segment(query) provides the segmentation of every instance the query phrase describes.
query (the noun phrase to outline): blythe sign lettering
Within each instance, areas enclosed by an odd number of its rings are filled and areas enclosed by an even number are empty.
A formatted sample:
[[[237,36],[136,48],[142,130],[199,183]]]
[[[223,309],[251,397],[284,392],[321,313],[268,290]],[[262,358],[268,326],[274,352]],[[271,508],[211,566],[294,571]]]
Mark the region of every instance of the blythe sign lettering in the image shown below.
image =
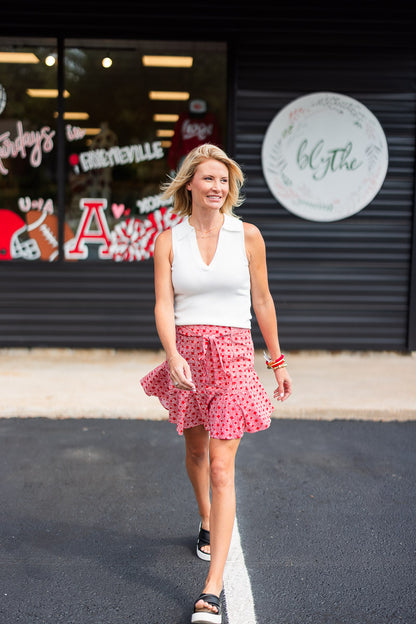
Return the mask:
[[[358,162],[356,158],[352,157],[350,158],[352,150],[352,144],[350,141],[343,147],[327,148],[323,139],[319,140],[313,147],[309,148],[308,139],[304,139],[301,143],[297,152],[297,164],[301,170],[310,169],[313,180],[322,180],[329,173],[344,169],[348,171],[353,171],[359,168],[363,164],[362,160]]]
[[[375,116],[363,105],[352,98],[334,93],[315,93],[297,99],[280,111],[272,121],[265,135],[262,150],[262,163],[264,176],[271,192],[286,209],[300,217],[314,221],[334,221],[346,218],[358,212],[372,201],[383,185],[388,165],[388,152],[386,139],[382,128]]]

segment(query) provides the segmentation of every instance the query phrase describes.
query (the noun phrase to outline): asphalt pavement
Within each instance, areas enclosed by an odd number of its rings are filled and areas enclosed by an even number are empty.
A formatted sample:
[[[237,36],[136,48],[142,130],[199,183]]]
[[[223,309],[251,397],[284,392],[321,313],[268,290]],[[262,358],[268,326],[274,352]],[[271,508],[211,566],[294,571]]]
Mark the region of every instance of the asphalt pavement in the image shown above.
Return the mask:
[[[126,419],[8,419],[0,419],[1,522],[0,561],[0,622],[10,624],[189,624],[193,604],[201,589],[207,567],[195,554],[198,517],[183,461],[183,441],[167,422]],[[237,514],[245,562],[251,582],[256,620],[239,617],[238,624],[412,624],[416,623],[415,585],[415,469],[416,423],[336,421],[274,420],[269,431],[244,436],[237,458]],[[237,621],[230,612],[223,617],[224,624]]]
[[[137,379],[162,360],[161,352],[135,352],[51,350],[0,350],[0,623],[11,624],[189,624],[193,602],[200,592],[207,566],[194,555],[199,518],[184,466],[183,440],[166,420],[166,411],[142,393]],[[250,582],[255,615],[236,613],[234,605],[248,597],[225,587],[223,624],[416,624],[416,487],[415,356],[389,353],[287,353],[294,384],[294,395],[275,411],[270,430],[244,436],[237,457],[237,517],[244,563]],[[272,378],[257,354],[257,369],[267,389],[272,389]]]

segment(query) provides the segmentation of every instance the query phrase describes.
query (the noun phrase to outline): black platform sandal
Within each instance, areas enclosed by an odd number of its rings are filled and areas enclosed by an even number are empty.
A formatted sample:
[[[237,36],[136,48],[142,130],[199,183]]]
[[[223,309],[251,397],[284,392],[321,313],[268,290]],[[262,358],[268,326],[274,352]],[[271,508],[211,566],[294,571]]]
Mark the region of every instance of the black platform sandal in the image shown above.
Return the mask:
[[[199,534],[196,547],[196,553],[199,558],[205,561],[210,561],[211,557],[210,553],[207,553],[200,549],[204,546],[210,546],[210,532],[202,528],[202,523],[200,523],[199,528]]]
[[[211,594],[206,594],[202,593],[196,601],[194,606],[194,610],[191,621],[192,624],[221,624],[222,620],[220,600],[218,596]],[[202,600],[217,608],[218,612],[215,613],[206,609],[200,609],[196,610],[196,603],[201,600]]]

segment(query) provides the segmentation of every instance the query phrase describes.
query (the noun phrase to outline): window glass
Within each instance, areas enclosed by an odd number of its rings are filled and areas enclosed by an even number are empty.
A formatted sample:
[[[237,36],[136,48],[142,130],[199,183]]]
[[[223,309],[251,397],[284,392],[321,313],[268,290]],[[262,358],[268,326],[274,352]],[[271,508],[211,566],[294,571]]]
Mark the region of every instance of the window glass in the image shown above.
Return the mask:
[[[21,260],[38,260],[53,261],[58,258],[58,224],[56,200],[57,194],[56,161],[56,138],[57,84],[56,43],[50,40],[34,42],[27,40],[17,42],[9,39],[0,38],[0,261]]]
[[[141,261],[151,257],[157,233],[178,221],[160,197],[160,185],[167,180],[167,174],[173,175],[185,154],[197,144],[212,142],[224,147],[226,114],[226,60],[225,45],[217,43],[110,41],[96,41],[68,40],[65,45],[65,88],[69,95],[65,100],[66,155],[65,258],[72,261],[87,260],[107,260],[121,262]]]

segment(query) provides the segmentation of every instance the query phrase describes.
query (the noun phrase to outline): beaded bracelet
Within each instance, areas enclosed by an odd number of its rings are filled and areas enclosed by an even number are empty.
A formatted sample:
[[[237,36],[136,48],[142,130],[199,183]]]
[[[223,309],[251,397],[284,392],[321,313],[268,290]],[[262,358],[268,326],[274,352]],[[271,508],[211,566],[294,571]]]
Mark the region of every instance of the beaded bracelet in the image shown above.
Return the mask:
[[[278,359],[272,361],[268,355],[264,352],[263,351],[266,362],[266,364],[267,368],[275,370],[277,369],[286,367],[287,365],[285,361],[283,353]]]

